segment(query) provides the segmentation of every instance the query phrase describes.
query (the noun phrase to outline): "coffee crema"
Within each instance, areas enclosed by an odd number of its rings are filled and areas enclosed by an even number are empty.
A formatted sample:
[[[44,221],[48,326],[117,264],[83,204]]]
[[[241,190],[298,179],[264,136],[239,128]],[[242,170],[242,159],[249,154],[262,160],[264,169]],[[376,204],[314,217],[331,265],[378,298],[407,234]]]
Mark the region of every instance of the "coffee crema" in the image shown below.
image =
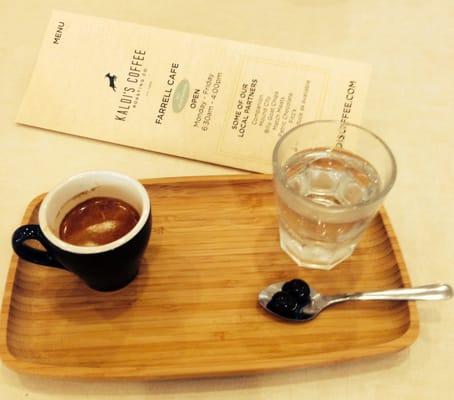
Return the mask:
[[[63,219],[60,225],[59,231],[59,235],[62,240],[71,244],[79,246],[97,246],[106,244],[114,241],[125,235],[132,230],[139,220],[139,213],[130,205],[126,202],[115,198],[105,197],[94,197],[79,204],[69,211]]]

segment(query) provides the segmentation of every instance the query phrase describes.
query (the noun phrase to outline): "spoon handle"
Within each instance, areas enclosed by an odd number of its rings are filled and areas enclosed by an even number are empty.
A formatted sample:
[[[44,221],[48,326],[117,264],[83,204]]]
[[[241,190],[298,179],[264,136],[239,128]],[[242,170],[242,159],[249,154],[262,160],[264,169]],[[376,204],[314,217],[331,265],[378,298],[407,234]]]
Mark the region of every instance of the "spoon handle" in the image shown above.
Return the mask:
[[[405,288],[359,293],[353,293],[348,295],[348,300],[446,300],[451,298],[453,294],[453,291],[450,285],[446,284],[433,284],[411,288]]]

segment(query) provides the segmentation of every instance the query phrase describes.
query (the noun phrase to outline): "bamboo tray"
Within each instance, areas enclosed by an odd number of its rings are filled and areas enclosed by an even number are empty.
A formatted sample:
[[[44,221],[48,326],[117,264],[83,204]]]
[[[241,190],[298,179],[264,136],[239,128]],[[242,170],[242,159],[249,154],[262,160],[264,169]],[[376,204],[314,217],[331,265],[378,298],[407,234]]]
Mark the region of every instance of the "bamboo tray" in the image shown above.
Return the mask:
[[[307,280],[323,292],[357,291],[410,286],[409,277],[388,218],[383,211],[374,219],[353,256],[329,272],[300,269],[279,248],[276,211],[270,177],[263,175],[234,176],[157,179],[143,181],[152,199],[153,219],[152,237],[137,279],[127,287],[112,293],[99,293],[88,288],[72,274],[31,264],[13,256],[5,289],[1,319],[0,352],[5,364],[18,372],[63,378],[149,380],[245,374],[319,365],[394,352],[409,346],[418,336],[418,320],[415,305],[405,302],[352,302],[334,306],[311,323],[291,324],[276,320],[261,309],[257,302],[258,290],[273,282],[299,277]],[[22,223],[36,222],[41,196],[30,203]]]

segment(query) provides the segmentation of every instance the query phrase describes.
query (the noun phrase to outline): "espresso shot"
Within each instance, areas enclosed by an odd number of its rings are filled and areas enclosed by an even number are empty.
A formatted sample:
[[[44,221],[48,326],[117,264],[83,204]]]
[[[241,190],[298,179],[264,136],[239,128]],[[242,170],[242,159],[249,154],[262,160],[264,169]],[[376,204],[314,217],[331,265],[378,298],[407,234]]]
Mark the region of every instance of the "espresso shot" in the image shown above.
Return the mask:
[[[66,271],[76,275],[92,289],[105,292],[118,290],[128,285],[138,274],[142,259],[147,247],[151,232],[152,220],[150,199],[146,189],[139,181],[114,171],[88,171],[68,178],[46,194],[39,207],[38,224],[29,224],[21,226],[13,233],[12,242],[14,251],[22,258],[32,263]],[[31,240],[37,240],[42,246],[41,250],[27,244]]]
[[[70,210],[62,220],[59,230],[59,235],[62,240],[71,244],[79,246],[98,246],[113,242],[125,235],[134,228],[140,217],[138,212],[128,203],[119,199],[107,197],[94,197],[79,204]]]

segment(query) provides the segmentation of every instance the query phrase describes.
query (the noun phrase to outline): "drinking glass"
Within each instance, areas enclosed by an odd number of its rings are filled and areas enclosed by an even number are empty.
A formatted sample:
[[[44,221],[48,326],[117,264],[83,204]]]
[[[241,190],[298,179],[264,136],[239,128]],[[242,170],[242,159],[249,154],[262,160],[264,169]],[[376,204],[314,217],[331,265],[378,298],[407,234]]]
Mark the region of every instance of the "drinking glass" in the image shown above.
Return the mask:
[[[282,248],[299,266],[329,270],[352,254],[362,234],[377,212],[385,197],[394,184],[396,176],[396,165],[394,157],[390,149],[377,135],[358,125],[336,121],[313,121],[297,126],[282,136],[275,146],[273,154],[273,181],[278,204],[279,216],[280,243]]]

